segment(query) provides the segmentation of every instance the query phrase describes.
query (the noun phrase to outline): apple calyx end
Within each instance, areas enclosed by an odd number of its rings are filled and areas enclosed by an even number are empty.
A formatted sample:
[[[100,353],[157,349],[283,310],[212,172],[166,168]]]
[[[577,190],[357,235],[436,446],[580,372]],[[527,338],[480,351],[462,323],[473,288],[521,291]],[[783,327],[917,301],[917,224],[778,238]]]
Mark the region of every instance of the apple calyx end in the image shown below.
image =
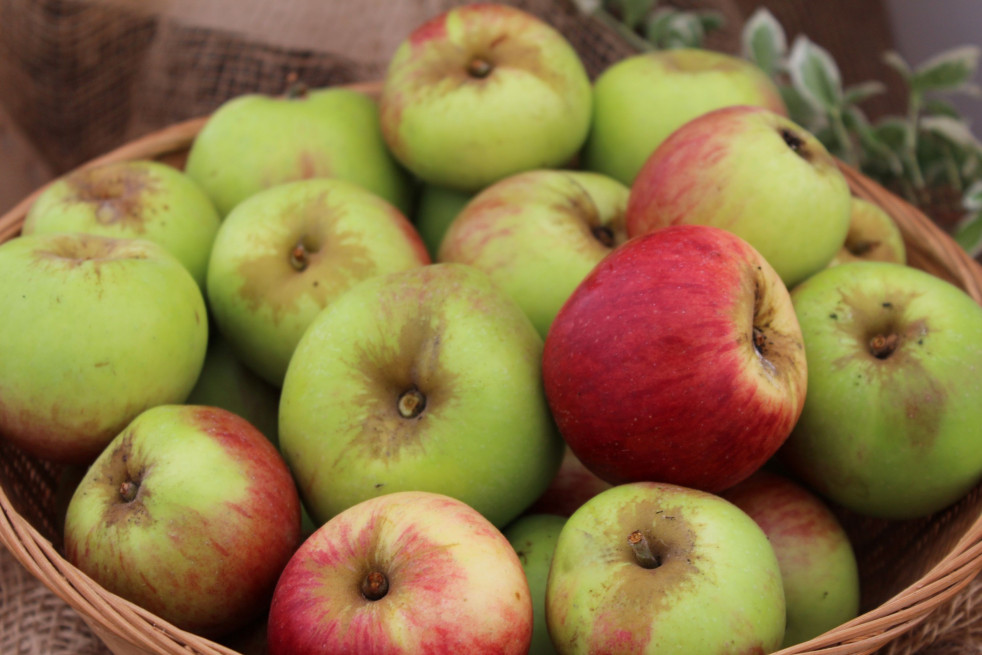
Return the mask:
[[[120,484],[118,491],[121,501],[128,503],[134,501],[138,493],[140,486],[137,481],[127,479]]]
[[[483,79],[489,76],[494,69],[494,64],[483,57],[477,56],[469,61],[466,67],[467,74],[472,78],[479,79]]]
[[[871,338],[868,345],[870,353],[879,360],[887,359],[897,348],[901,338],[895,333],[889,334],[877,334]]]
[[[603,226],[592,227],[591,232],[595,239],[604,246],[608,248],[613,248],[616,242],[614,231],[609,226],[601,225]]]
[[[376,601],[381,599],[387,594],[389,587],[389,583],[387,578],[382,572],[376,571],[370,571],[363,579],[360,586],[360,591],[365,599],[371,601]]]
[[[782,128],[780,134],[786,145],[796,154],[806,160],[810,159],[809,155],[809,151],[806,147],[806,142],[795,132],[788,128]]]
[[[661,557],[653,552],[647,539],[643,532],[639,530],[635,530],[629,535],[627,540],[632,549],[636,561],[642,568],[649,569],[654,569],[662,565]]]
[[[400,416],[407,419],[417,418],[423,412],[426,406],[426,395],[414,387],[403,392],[398,399],[397,408]]]

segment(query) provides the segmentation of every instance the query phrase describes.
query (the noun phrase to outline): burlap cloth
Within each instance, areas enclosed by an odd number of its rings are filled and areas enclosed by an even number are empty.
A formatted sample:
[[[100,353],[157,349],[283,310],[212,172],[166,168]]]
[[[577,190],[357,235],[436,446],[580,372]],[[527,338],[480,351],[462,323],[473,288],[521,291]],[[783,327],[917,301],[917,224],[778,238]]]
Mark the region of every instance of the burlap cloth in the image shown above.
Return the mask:
[[[55,175],[142,134],[183,119],[208,113],[230,97],[247,91],[281,93],[291,73],[315,87],[381,78],[389,55],[411,27],[455,3],[450,0],[277,0],[0,0],[0,109],[14,121],[43,159],[45,168]],[[717,9],[726,17],[727,27],[711,36],[706,46],[736,53],[740,26],[758,4],[767,4],[792,37],[802,31],[830,50],[839,62],[846,84],[875,79],[886,82],[889,91],[866,107],[872,116],[899,111],[904,94],[895,75],[878,56],[892,45],[886,13],[880,0],[827,0],[821,4],[801,0],[673,0],[676,7]],[[0,655],[104,654],[109,652],[74,611],[34,578],[0,546]],[[982,580],[978,579],[919,626],[891,644],[890,653],[930,655],[982,654]],[[566,34],[594,76],[611,63],[635,51],[614,29],[580,14],[569,0],[510,0],[514,4],[543,17]]]

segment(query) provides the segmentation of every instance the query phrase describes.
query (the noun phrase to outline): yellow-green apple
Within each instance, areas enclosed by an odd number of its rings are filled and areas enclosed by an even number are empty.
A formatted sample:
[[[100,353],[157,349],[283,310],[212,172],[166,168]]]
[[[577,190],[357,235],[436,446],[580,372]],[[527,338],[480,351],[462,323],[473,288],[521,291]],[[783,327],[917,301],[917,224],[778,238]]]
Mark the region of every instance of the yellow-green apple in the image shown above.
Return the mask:
[[[577,458],[572,449],[567,446],[558,471],[543,494],[525,511],[529,514],[553,514],[568,517],[588,499],[612,486],[593,473]]]
[[[529,655],[555,655],[557,652],[549,635],[545,615],[545,595],[549,571],[555,546],[562,528],[566,522],[566,517],[550,514],[527,514],[517,519],[504,528],[503,532],[517,553],[529,585],[533,611],[533,628]]]
[[[880,206],[872,202],[853,196],[851,204],[850,222],[844,245],[832,260],[830,266],[858,260],[881,261],[906,265],[906,246],[899,228],[893,218]]]
[[[688,122],[674,132],[647,159],[632,185],[626,216],[627,231],[630,238],[672,224],[705,224],[725,228],[746,240],[766,258],[789,288],[827,265],[844,244],[850,221],[851,197],[849,186],[832,156],[812,134],[778,113],[757,107],[737,106],[715,110]]]
[[[242,363],[232,350],[229,344],[217,330],[211,329],[209,336],[209,342],[201,372],[193,388],[186,399],[184,404],[220,407],[246,419],[278,447],[278,424],[279,388],[267,382]]]
[[[787,111],[779,92],[768,76],[751,62],[732,55],[698,48],[683,48],[642,53],[624,58],[604,69],[593,85],[593,113],[590,132],[583,150],[582,164],[584,168],[606,174],[630,186],[649,155],[677,128],[700,115],[725,106],[742,105],[760,106],[787,116]]]
[[[748,514],[763,529],[776,553],[781,572],[785,596],[787,617],[782,649],[806,641],[857,617],[860,601],[860,581],[856,557],[850,540],[842,525],[824,501],[788,477],[762,469],[748,479],[722,493],[722,497],[731,502]]]
[[[542,493],[558,469],[564,447],[552,421],[541,385],[542,340],[520,308],[477,269],[461,264],[434,264],[402,272],[376,276],[356,284],[317,315],[301,340],[290,363],[282,389],[279,421],[281,448],[313,517],[322,522],[366,498],[403,490],[424,490],[460,498],[500,528],[517,516]]]
[[[820,494],[857,513],[890,519],[905,519],[928,515],[956,501],[982,480],[982,442],[977,435],[982,420],[982,341],[982,309],[963,289],[921,270],[899,264],[879,262],[855,262],[824,269],[793,289],[792,298],[802,331],[808,359],[808,392],[800,420],[778,455],[789,470]]]
[[[440,244],[449,225],[464,207],[473,197],[473,193],[444,188],[429,184],[423,184],[420,189],[417,204],[413,214],[412,221],[426,246],[432,258],[436,259]]]
[[[616,486],[590,499],[566,521],[556,544],[546,590],[546,617],[550,635],[559,652],[568,655],[595,653],[697,653],[704,655],[739,653],[770,653],[780,647],[785,627],[785,605],[779,564],[765,533],[745,512],[714,494],[663,483],[639,482]]]
[[[291,655],[297,653],[430,653],[434,655],[527,654],[532,631],[532,608],[529,587],[517,555],[503,534],[477,511],[457,499],[423,491],[404,491],[366,500],[333,517],[306,540],[286,566],[276,586],[269,613],[268,642],[270,655]]]
[[[244,199],[268,187],[291,181],[320,177],[340,178],[360,185],[386,199],[405,213],[409,210],[411,195],[410,177],[391,156],[381,136],[377,103],[372,98],[355,90],[337,87],[310,89],[295,84],[284,97],[250,93],[230,99],[214,112],[196,136],[189,150],[185,172],[205,190],[223,216]]]
[[[653,479],[716,492],[747,478],[776,452],[793,428],[805,400],[807,368],[801,334],[787,289],[762,255],[733,233],[709,225],[675,225],[629,240],[606,256],[575,290],[554,321],[544,346],[543,379],[549,405],[565,442],[588,469],[611,484]]]
[[[260,192],[239,204],[224,220],[216,236],[209,261],[206,290],[208,302],[217,327],[230,344],[236,356],[270,384],[280,386],[294,348],[313,317],[348,287],[364,278],[429,264],[430,258],[417,232],[397,207],[354,183],[335,178],[320,178],[284,183]]]
[[[43,190],[26,215],[21,233],[82,232],[120,238],[143,238],[158,243],[182,262],[203,290],[210,249],[220,223],[220,217],[207,195],[196,183],[179,170],[158,162],[143,159],[108,163],[74,172],[58,178]]]
[[[186,268],[163,247],[147,240],[119,239],[81,233],[54,233],[19,236],[0,245],[0,374],[0,436],[38,457],[68,463],[88,464],[139,412],[159,404],[183,402],[195,384],[204,360],[208,335],[207,314],[202,292]]]
[[[416,27],[398,47],[388,64],[379,104],[382,135],[395,157],[422,181],[464,191],[476,191],[504,177],[525,170],[557,167],[571,161],[587,137],[592,106],[591,83],[578,54],[561,33],[534,15],[508,5],[496,3],[475,3],[452,8]]]
[[[87,472],[70,501],[65,522],[65,557],[107,590],[133,602],[178,627],[207,636],[222,636],[265,614],[278,577],[300,542],[300,507],[296,488],[286,465],[272,444],[246,420],[218,407],[161,404],[140,414],[111,442]]]
[[[464,263],[484,271],[503,291],[517,302],[544,338],[554,317],[573,290],[603,257],[626,240],[624,213],[630,189],[611,178],[590,171],[535,170],[512,175],[484,189],[469,202],[449,226],[438,251],[437,261]]]

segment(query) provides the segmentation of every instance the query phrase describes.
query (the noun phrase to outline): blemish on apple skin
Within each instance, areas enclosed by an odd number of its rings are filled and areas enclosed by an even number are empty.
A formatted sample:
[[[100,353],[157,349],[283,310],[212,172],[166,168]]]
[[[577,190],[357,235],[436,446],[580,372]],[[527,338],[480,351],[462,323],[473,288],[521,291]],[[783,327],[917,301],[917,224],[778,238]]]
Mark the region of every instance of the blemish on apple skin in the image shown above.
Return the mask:
[[[138,233],[145,232],[146,197],[159,192],[159,185],[149,171],[122,163],[117,163],[75,172],[65,177],[71,194],[66,202],[83,202],[92,206],[97,222],[104,225],[122,224],[125,229]]]

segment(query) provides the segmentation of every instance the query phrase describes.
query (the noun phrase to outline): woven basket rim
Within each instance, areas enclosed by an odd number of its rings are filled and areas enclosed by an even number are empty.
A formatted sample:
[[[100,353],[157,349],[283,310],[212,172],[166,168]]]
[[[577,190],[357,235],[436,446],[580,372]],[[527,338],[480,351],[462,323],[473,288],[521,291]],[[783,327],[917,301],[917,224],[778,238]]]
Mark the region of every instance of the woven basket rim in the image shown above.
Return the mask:
[[[17,512],[0,484],[0,544],[7,547],[22,566],[83,617],[97,636],[112,635],[147,652],[171,655],[240,655],[226,646],[178,628],[130,602],[104,589],[61,556],[55,546]],[[805,654],[842,655],[874,652],[925,620],[931,612],[967,586],[982,569],[982,511],[949,552],[921,578],[875,608],[811,640],[778,651],[773,655],[800,655]],[[906,244],[927,257],[926,263],[945,273],[982,306],[982,267],[920,210],[887,190],[851,166],[838,162],[854,194],[879,205],[896,220]],[[168,126],[139,138],[79,166],[79,170],[111,162],[136,159],[155,159],[185,152],[209,117],[202,116]],[[0,244],[18,235],[30,206],[47,185],[40,187],[0,217]],[[377,98],[381,83],[368,82],[344,86]]]

